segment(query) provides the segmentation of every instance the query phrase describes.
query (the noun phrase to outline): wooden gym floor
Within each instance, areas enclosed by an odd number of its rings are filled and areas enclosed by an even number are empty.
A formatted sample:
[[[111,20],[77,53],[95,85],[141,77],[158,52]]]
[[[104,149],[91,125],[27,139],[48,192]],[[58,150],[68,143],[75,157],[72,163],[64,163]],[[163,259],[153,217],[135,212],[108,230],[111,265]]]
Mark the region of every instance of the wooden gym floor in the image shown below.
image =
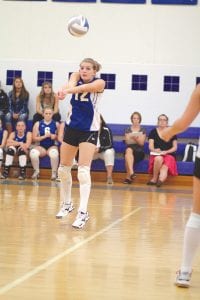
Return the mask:
[[[196,257],[193,268],[192,285],[190,289],[182,289],[174,286],[175,273],[180,264],[184,226],[190,212],[192,197],[192,186],[186,184],[178,185],[167,183],[160,188],[150,187],[143,183],[135,183],[130,186],[117,183],[110,187],[101,182],[93,183],[89,205],[90,219],[83,230],[72,229],[71,225],[76,215],[76,210],[62,220],[57,220],[55,216],[59,208],[59,184],[48,180],[31,181],[30,179],[23,181],[11,180],[0,180],[0,299],[5,300],[40,300],[44,299],[53,300],[133,300],[191,300],[200,299],[200,256]],[[79,197],[78,184],[73,184],[73,202],[78,209]]]

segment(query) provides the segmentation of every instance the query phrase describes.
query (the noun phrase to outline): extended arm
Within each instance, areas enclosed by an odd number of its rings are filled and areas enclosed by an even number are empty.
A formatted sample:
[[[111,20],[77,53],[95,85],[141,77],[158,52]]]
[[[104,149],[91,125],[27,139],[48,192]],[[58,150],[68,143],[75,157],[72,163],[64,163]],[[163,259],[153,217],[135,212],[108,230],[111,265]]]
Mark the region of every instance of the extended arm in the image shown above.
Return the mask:
[[[181,132],[185,131],[192,122],[197,116],[199,114],[200,108],[200,84],[198,84],[194,90],[187,105],[185,110],[180,118],[175,121],[172,126],[167,128],[167,129],[162,132],[162,137],[164,140],[168,140],[173,136]]]
[[[105,87],[105,81],[101,79],[98,79],[92,82],[81,84],[83,85],[77,86],[76,86],[79,79],[80,79],[80,75],[77,73],[73,73],[70,78],[69,82],[66,88],[64,88],[60,91],[58,93],[58,98],[61,100],[63,100],[67,94],[72,94],[90,92],[103,92],[103,91]]]

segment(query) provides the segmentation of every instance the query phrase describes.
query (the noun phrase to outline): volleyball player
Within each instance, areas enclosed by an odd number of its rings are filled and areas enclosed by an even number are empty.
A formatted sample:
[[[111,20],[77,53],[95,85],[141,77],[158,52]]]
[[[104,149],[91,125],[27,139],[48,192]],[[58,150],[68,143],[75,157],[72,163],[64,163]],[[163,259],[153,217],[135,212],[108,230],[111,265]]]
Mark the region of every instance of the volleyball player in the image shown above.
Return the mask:
[[[2,177],[5,179],[8,177],[10,168],[11,167],[13,163],[14,157],[16,155],[18,156],[20,171],[19,177],[18,178],[23,181],[26,177],[26,173],[27,157],[29,152],[29,148],[31,144],[32,140],[32,136],[31,132],[27,132],[26,128],[26,124],[25,121],[17,121],[15,131],[11,132],[7,140],[6,146],[7,146],[6,156],[4,169]]]
[[[1,171],[2,165],[4,154],[5,147],[8,135],[8,131],[4,128],[3,120],[4,120],[2,115],[0,115],[0,179],[3,178]]]
[[[186,287],[186,288],[190,286],[190,282],[192,271],[192,263],[200,243],[200,142],[196,155],[194,170],[193,183],[193,206],[192,211],[185,227],[183,250],[182,261],[180,269],[177,273],[175,284],[180,287]],[[189,102],[184,112],[180,118],[176,120],[172,126],[166,129],[162,133],[162,138],[167,141],[173,136],[187,129],[187,128],[192,122],[196,118],[200,111],[200,84],[198,84],[194,90],[192,94]]]
[[[60,190],[60,199],[62,203],[61,209],[56,216],[57,218],[61,218],[65,216],[74,209],[71,197],[72,179],[71,172],[72,164],[78,150],[79,150],[78,173],[78,177],[80,188],[80,203],[77,216],[72,226],[78,228],[82,228],[89,219],[89,215],[87,210],[89,197],[91,188],[91,181],[90,168],[94,153],[96,148],[99,128],[100,128],[100,115],[98,111],[98,103],[105,87],[105,81],[96,77],[96,73],[100,70],[101,66],[98,62],[90,58],[85,58],[80,64],[79,72],[72,73],[67,86],[58,92],[58,96],[60,100],[64,99],[66,95],[71,94],[70,111],[67,116],[63,141],[60,150],[60,164],[58,172],[59,178],[61,179]]]
[[[53,109],[50,107],[45,107],[43,114],[44,119],[35,123],[33,127],[33,140],[36,144],[32,150],[31,148],[30,154],[31,162],[34,169],[34,172],[31,179],[35,179],[39,178],[39,172],[40,174],[39,165],[39,158],[47,155],[50,157],[51,167],[52,171],[51,180],[56,180],[57,176],[57,172],[59,161],[59,153],[57,143],[57,134],[59,123],[53,120]]]

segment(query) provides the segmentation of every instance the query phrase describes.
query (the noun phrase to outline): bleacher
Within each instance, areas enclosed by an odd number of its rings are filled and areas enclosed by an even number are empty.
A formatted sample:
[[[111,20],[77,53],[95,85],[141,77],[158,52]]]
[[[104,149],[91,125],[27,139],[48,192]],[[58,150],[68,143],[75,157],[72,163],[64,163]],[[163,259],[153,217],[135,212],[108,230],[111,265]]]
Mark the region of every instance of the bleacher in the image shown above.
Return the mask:
[[[178,171],[179,175],[193,175],[194,162],[184,162],[182,161],[184,154],[185,147],[189,141],[198,144],[199,132],[199,127],[189,127],[186,131],[182,133],[177,135],[178,140],[177,159],[177,163]],[[125,129],[130,125],[126,124],[108,124],[109,128],[112,130],[114,142],[114,148],[116,152],[115,164],[114,168],[114,172],[125,172],[125,167],[124,158],[123,154],[125,149],[124,136]],[[135,173],[148,173],[148,158],[149,154],[148,141],[146,141],[144,148],[146,156],[144,160],[136,164],[135,169]],[[101,171],[105,170],[104,162],[100,160],[95,160],[92,164],[92,171]],[[156,126],[154,125],[143,125],[145,128],[148,136],[149,132]]]
[[[189,127],[186,131],[182,133],[177,135],[178,139],[177,160],[178,171],[179,175],[193,175],[194,162],[184,162],[182,161],[184,154],[184,149],[188,142],[198,143],[199,135],[199,127]],[[112,130],[114,143],[114,147],[116,154],[114,169],[114,172],[120,172],[124,173],[125,171],[124,155],[125,145],[124,140],[123,142],[125,129],[130,125],[128,124],[108,124],[109,128]],[[146,141],[144,148],[146,156],[144,160],[136,164],[135,169],[135,173],[148,173],[148,155],[149,157],[148,141]],[[105,166],[103,161],[98,159],[92,162],[91,171],[105,171]],[[50,162],[49,157],[45,157],[40,159],[40,168],[49,169],[50,167]],[[145,128],[148,136],[149,132],[156,126],[154,125],[143,125]],[[33,122],[29,121],[28,126],[29,130],[31,130]]]

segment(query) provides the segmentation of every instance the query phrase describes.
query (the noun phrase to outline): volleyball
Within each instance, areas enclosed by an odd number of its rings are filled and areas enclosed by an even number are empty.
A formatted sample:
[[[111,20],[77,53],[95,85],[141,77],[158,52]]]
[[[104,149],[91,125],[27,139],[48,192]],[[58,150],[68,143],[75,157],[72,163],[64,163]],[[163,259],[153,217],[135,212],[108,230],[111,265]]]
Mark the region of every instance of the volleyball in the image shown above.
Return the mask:
[[[84,35],[88,32],[89,28],[89,24],[87,18],[81,15],[79,15],[71,18],[68,22],[68,29],[69,33],[73,36],[80,37]]]

